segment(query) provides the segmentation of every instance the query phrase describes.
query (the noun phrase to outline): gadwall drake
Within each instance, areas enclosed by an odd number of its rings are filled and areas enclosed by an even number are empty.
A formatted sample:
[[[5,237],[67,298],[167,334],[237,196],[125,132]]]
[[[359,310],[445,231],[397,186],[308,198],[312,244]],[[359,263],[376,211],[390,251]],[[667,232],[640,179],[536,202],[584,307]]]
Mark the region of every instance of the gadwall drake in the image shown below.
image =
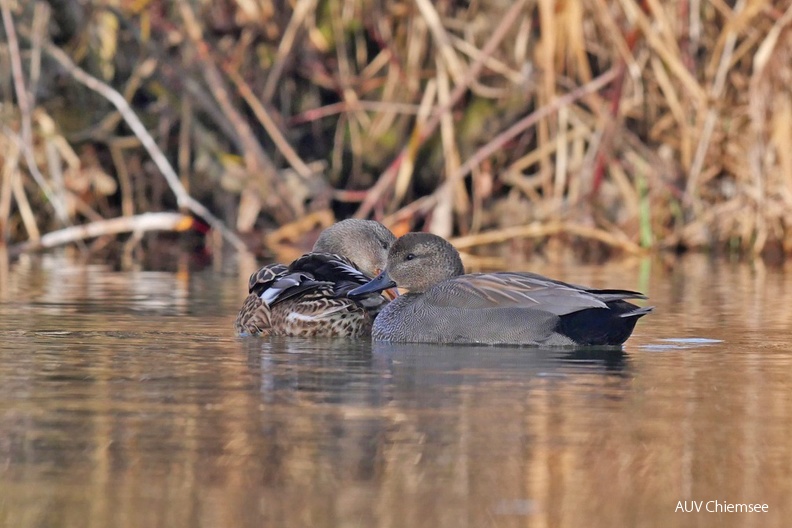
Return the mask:
[[[397,285],[409,291],[383,308],[373,325],[372,337],[375,341],[560,346],[614,346],[623,344],[631,334],[638,319],[652,310],[631,304],[623,299],[645,299],[641,293],[624,290],[597,290],[565,283],[531,273],[506,272],[466,274],[458,252],[450,243],[435,235],[424,233],[409,233],[398,239],[389,252],[385,270],[368,284],[352,290],[349,296],[368,295]]]
[[[353,300],[346,296],[349,291],[367,282],[384,268],[388,251],[397,238],[380,223],[371,220],[349,219],[337,223],[322,232],[311,251],[286,266],[282,264],[268,264],[252,274],[249,280],[249,293],[235,321],[237,335],[320,337],[357,337],[369,335],[373,318],[390,299],[376,292]]]

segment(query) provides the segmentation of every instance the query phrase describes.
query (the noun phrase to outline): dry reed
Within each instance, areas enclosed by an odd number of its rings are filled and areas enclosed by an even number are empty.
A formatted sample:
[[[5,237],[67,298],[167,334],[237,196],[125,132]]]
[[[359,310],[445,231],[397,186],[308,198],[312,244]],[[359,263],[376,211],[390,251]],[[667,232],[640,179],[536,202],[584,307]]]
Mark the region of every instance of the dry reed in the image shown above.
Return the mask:
[[[6,244],[33,241],[65,227],[181,207],[203,217],[242,249],[229,224],[271,250],[283,249],[266,233],[309,217],[374,216],[399,230],[429,230],[454,239],[464,249],[514,238],[597,246],[631,254],[643,249],[728,250],[751,254],[785,255],[792,250],[792,6],[782,2],[738,0],[732,4],[693,1],[611,0],[448,3],[296,0],[287,6],[272,1],[215,3],[204,0],[123,3],[95,0],[50,13],[45,4],[0,0],[5,38],[0,44],[0,112],[0,168],[0,235]]]

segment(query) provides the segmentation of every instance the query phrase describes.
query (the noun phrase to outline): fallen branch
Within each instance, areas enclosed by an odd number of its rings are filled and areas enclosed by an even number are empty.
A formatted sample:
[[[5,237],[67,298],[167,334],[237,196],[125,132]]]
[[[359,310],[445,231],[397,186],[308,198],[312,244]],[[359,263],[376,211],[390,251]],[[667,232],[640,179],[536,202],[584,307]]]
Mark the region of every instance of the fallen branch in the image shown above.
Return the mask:
[[[499,243],[518,238],[538,238],[558,234],[565,233],[597,241],[632,254],[645,253],[644,249],[627,238],[618,236],[599,228],[565,222],[555,222],[546,224],[535,223],[527,225],[510,227],[463,237],[452,239],[451,243],[460,250],[482,245]]]
[[[184,231],[190,228],[194,221],[190,216],[173,212],[158,212],[156,213],[145,213],[134,216],[126,216],[105,220],[97,221],[82,225],[72,226],[45,234],[40,239],[26,242],[12,246],[10,250],[14,255],[26,252],[52,248],[70,243],[103,236],[132,232],[161,231]]]

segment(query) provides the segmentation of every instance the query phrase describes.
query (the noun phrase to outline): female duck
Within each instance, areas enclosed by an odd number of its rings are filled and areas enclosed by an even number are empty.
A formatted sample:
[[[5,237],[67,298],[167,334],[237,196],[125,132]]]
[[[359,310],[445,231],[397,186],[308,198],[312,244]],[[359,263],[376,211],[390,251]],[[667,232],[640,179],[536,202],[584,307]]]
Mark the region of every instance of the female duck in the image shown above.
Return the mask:
[[[250,276],[249,293],[235,321],[235,329],[239,335],[323,337],[356,337],[369,335],[373,319],[382,307],[388,302],[388,298],[376,293],[361,296],[354,300],[347,297],[348,291],[366,283],[384,267],[389,249],[395,241],[395,236],[380,223],[368,220],[350,219],[334,224],[321,234],[311,252],[297,259],[288,266],[281,264],[266,265]]]
[[[624,290],[598,290],[568,284],[531,273],[510,272],[465,274],[459,254],[451,244],[439,237],[425,233],[409,233],[398,239],[389,252],[386,269],[368,284],[352,290],[349,296],[367,295],[396,285],[409,291],[386,306],[374,322],[372,336],[374,340],[400,342],[539,345],[546,346],[617,346],[627,340],[639,318],[653,309],[641,308],[623,299],[646,298],[641,293]]]

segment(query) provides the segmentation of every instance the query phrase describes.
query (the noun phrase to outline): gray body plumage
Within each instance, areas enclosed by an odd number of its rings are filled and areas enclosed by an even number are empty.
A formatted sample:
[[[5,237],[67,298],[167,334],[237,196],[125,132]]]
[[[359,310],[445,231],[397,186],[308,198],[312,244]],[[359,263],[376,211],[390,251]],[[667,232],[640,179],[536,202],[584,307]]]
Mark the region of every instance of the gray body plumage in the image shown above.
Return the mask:
[[[567,337],[552,331],[558,322],[558,317],[548,312],[510,307],[481,309],[472,315],[468,309],[452,307],[444,309],[431,305],[427,305],[419,299],[412,299],[413,295],[407,294],[392,302],[403,306],[392,306],[391,310],[384,310],[375,321],[372,332],[372,338],[378,341],[471,344],[511,344],[561,346],[572,346],[577,344]]]
[[[558,330],[563,316],[586,310],[611,312],[610,303],[628,298],[644,298],[639,293],[621,290],[599,291],[551,280],[535,273],[497,273],[465,275],[440,282],[423,293],[402,295],[384,308],[373,324],[372,338],[381,341],[443,343],[540,345],[545,346],[572,346],[583,344]],[[647,312],[624,301],[630,307],[626,312],[617,314],[618,318],[636,318]],[[592,343],[593,344],[621,344],[619,343]]]

